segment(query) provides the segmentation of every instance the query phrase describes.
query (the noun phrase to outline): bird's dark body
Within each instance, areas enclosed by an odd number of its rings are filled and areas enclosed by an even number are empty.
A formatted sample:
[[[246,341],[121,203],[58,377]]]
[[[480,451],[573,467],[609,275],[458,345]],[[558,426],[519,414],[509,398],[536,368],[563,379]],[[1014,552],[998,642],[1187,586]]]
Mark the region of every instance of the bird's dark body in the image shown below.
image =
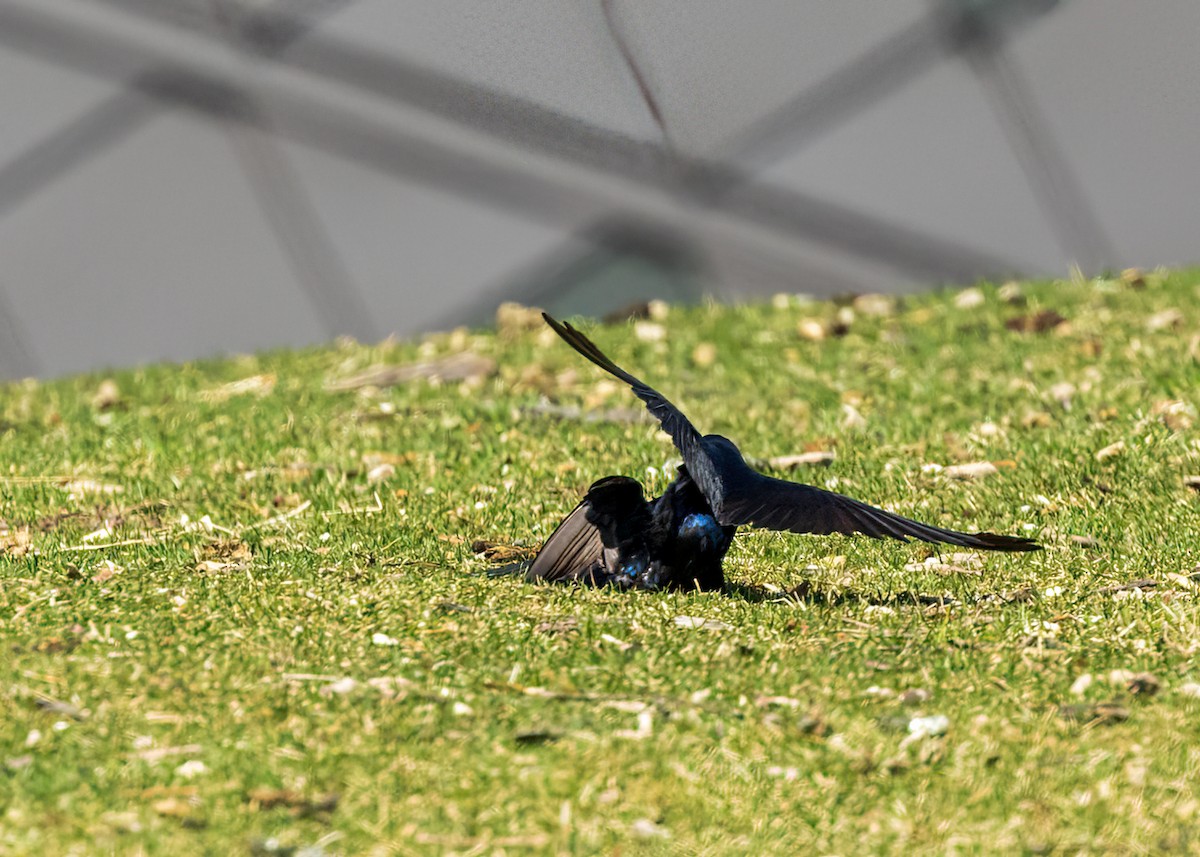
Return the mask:
[[[722,561],[736,531],[736,527],[718,525],[709,505],[682,467],[662,496],[646,501],[640,483],[627,477],[611,476],[594,483],[576,509],[557,527],[527,571],[530,579],[579,582],[594,586],[613,585],[622,588],[660,589],[677,588],[719,589],[723,584]]]
[[[575,329],[544,314],[545,320],[569,345],[598,366],[631,386],[683,454],[683,466],[662,495],[647,502],[637,480],[614,475],[595,482],[577,507],[559,525],[527,569],[528,579],[647,589],[695,588],[709,590],[723,587],[722,562],[739,525],[808,534],[862,534],[875,538],[915,539],[996,551],[1032,551],[1041,547],[1028,539],[985,533],[964,533],[918,522],[823,489],[764,476],[747,465],[735,443],[719,435],[700,435],[684,415],[659,393],[611,362],[593,343]]]

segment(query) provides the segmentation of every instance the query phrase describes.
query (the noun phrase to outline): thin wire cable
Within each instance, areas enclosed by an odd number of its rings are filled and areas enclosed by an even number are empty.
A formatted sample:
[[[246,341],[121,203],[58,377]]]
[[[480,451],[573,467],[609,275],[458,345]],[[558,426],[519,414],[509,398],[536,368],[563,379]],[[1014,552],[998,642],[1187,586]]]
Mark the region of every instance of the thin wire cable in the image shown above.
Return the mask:
[[[644,105],[660,132],[666,149],[672,153],[676,151],[664,114],[656,96],[634,52],[623,23],[618,14],[613,0],[600,0],[600,5],[610,37],[615,45],[634,81]]]

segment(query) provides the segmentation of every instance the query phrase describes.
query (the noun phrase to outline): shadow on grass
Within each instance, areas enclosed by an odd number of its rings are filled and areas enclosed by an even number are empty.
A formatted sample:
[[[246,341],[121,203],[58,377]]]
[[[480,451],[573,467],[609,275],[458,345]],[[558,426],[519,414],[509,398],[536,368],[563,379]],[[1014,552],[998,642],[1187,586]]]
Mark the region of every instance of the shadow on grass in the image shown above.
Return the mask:
[[[837,587],[822,588],[809,579],[786,590],[775,589],[727,581],[723,591],[727,596],[755,603],[773,602],[782,603],[802,602],[808,604],[837,606],[847,604],[865,604],[879,606],[913,606],[927,608],[942,608],[967,604],[994,603],[998,604],[1025,603],[1036,597],[1033,589],[1025,588],[1006,593],[988,593],[968,601],[948,595],[930,595],[911,590],[889,593],[866,592]]]
[[[853,604],[896,607],[910,606],[932,609],[972,605],[1025,603],[1036,598],[1036,591],[1028,587],[1004,593],[986,593],[973,598],[965,599],[943,594],[932,595],[910,590],[888,593],[870,592],[838,587],[821,587],[808,579],[788,589],[772,588],[726,580],[720,592],[727,597],[753,603],[799,603],[834,606]],[[525,560],[496,566],[478,573],[494,578],[524,574],[530,562]],[[581,585],[575,581],[560,581],[557,585],[574,586]]]
[[[804,580],[789,589],[772,588],[726,580],[720,592],[728,597],[752,603],[799,603],[835,606],[851,604],[897,607],[907,606],[935,609],[969,605],[1027,603],[1037,596],[1033,588],[1027,587],[1007,592],[982,594],[976,597],[965,599],[943,594],[932,595],[910,590],[888,593],[870,592],[838,587],[822,587],[811,580]],[[492,578],[523,574],[529,567],[530,559],[506,562],[513,554],[506,552],[487,557],[494,563],[500,563],[480,573]],[[1152,585],[1153,581],[1137,581],[1129,586]],[[476,542],[476,554],[484,552],[478,545],[491,545],[483,542]],[[580,585],[574,581],[560,581],[560,585]]]

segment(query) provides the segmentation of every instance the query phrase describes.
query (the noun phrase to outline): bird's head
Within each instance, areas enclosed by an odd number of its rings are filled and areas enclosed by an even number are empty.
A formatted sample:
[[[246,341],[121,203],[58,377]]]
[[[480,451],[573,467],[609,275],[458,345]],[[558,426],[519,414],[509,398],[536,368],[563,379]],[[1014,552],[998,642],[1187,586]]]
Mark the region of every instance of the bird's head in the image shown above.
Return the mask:
[[[721,435],[709,434],[702,437],[702,444],[705,451],[715,460],[719,463],[744,463],[744,459],[737,446],[729,439]]]

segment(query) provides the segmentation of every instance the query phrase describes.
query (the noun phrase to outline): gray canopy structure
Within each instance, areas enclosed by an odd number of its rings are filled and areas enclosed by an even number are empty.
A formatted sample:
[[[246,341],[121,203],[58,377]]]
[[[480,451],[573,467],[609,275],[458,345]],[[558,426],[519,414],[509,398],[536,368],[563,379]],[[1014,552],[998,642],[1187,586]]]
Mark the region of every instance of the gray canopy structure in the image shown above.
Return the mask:
[[[348,334],[365,340],[485,322],[505,299],[544,306],[558,313],[604,313],[637,300],[908,291],[945,283],[1200,261],[1196,238],[1200,214],[1200,65],[1195,61],[1200,5],[1193,0],[1055,2],[1051,0],[636,0],[0,0],[0,377],[47,376],[101,367],[303,344]]]

